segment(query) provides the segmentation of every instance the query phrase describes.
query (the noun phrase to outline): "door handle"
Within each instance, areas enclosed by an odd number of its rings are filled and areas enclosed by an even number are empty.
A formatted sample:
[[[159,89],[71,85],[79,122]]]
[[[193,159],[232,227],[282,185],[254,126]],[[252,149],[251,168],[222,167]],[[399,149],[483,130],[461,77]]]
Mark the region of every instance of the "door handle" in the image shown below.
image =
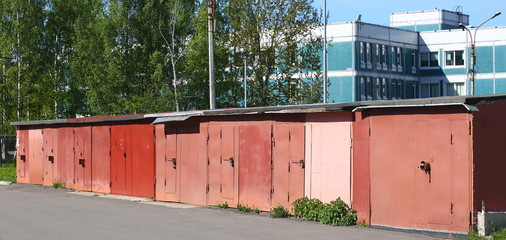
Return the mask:
[[[224,159],[224,161],[229,161],[230,166],[233,167],[234,167],[234,162],[235,164],[234,159],[235,158],[231,157],[227,159]]]
[[[305,168],[305,164],[304,159],[302,159],[298,161],[292,161],[292,163],[299,164],[300,167],[304,169]]]
[[[123,154],[123,157],[125,157],[125,159],[127,155],[125,151]]]

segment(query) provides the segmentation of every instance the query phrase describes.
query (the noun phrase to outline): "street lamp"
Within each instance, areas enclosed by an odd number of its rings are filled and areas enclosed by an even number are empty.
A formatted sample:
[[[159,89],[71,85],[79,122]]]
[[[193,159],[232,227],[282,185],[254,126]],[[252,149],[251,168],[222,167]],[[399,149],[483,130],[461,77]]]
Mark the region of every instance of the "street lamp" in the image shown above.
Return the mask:
[[[465,26],[461,23],[459,23],[459,28],[461,28],[463,32],[465,29],[469,34],[471,45],[470,43],[471,51],[471,69],[469,72],[471,75],[470,79],[471,89],[471,95],[475,95],[475,83],[474,85],[475,79],[475,73],[476,57],[475,53],[476,35],[478,29],[483,25],[492,19],[500,15],[502,13],[500,12],[496,12],[495,14],[482,23],[476,28],[474,30],[474,35],[472,35],[470,30]]]
[[[247,56],[245,52],[245,49],[241,48],[240,51],[241,51],[243,56],[240,58],[244,60],[244,74],[243,78],[244,88],[244,108],[247,108]]]

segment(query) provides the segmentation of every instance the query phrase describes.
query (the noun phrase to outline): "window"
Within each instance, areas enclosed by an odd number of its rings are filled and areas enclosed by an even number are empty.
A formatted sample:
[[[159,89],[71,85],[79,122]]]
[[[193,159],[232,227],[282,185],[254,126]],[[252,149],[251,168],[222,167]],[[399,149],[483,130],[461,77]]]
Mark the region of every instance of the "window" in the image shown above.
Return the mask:
[[[417,66],[416,63],[417,62],[416,59],[417,61],[416,56],[417,56],[416,51],[413,50],[411,53],[411,64],[412,74],[416,74],[417,70],[416,67]]]
[[[382,59],[381,61],[383,68],[384,71],[387,71],[388,70],[387,61],[387,47],[386,45],[382,45],[381,54],[381,59]]]
[[[438,67],[439,65],[438,56],[438,52],[427,52],[423,53],[420,53],[420,66],[423,67]]]
[[[397,63],[396,52],[396,47],[391,47],[391,66],[394,71],[396,70]]]
[[[366,59],[365,54],[365,44],[364,42],[360,42],[359,44],[360,48],[360,62],[361,66],[359,67],[364,68],[366,67],[365,62]]]
[[[360,77],[360,93],[361,99],[359,100],[367,100],[366,95],[366,78],[364,77]]]
[[[382,68],[382,64],[381,60],[382,62],[381,53],[381,47],[382,45],[380,44],[376,44],[375,51],[376,49],[375,54],[375,59],[377,60],[376,63],[376,69],[381,70]]]
[[[381,89],[381,96],[383,99],[387,99],[388,98],[387,93],[387,80],[386,78],[382,78]]]
[[[445,65],[448,66],[462,66],[464,65],[463,50],[459,50],[461,51],[446,51],[445,54]]]
[[[437,83],[432,83],[430,84],[421,84],[421,97],[423,98],[434,97],[438,97],[439,95],[439,84]]]
[[[366,100],[372,100],[372,96],[373,92],[371,78],[369,77],[367,77],[366,88]]]
[[[447,86],[447,96],[460,96],[465,94],[465,90],[464,83],[462,82],[458,83],[448,83]]]
[[[378,100],[381,99],[381,82],[380,84],[381,79],[379,78],[375,78],[374,81],[374,93],[373,98],[374,100]]]
[[[393,79],[391,81],[390,91],[391,93],[391,99],[397,99],[398,95],[397,94],[397,80]]]

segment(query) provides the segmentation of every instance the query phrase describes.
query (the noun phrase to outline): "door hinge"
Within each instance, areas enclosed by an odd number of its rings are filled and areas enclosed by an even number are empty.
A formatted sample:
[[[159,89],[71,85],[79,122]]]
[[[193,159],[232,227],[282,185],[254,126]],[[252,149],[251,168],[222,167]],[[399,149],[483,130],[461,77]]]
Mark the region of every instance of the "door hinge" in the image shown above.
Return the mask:
[[[210,163],[210,158],[208,156],[207,160],[207,164],[209,167]]]
[[[166,186],[166,178],[164,181],[164,186]]]
[[[112,182],[110,182],[109,185],[110,188],[112,188]]]
[[[222,193],[222,185],[220,183],[220,193]]]
[[[469,135],[472,135],[472,123],[473,122],[469,121]]]
[[[208,183],[206,186],[206,193],[208,193],[210,188]]]
[[[453,145],[454,143],[454,135],[452,132],[450,135],[450,144]]]
[[[291,141],[291,131],[289,131],[289,141]]]

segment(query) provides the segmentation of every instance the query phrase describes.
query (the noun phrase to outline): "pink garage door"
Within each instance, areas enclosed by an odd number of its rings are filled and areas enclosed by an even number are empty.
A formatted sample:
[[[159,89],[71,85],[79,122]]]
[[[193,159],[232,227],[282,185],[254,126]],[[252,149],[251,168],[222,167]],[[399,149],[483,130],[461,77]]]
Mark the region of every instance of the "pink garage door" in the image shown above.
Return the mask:
[[[22,183],[29,183],[29,173],[28,169],[30,168],[28,166],[29,162],[28,160],[29,156],[29,145],[28,147],[29,141],[29,131],[27,130],[17,130],[17,155],[16,159],[17,173],[17,182]]]
[[[210,123],[208,129],[209,140],[208,145],[208,155],[209,159],[208,166],[208,183],[209,187],[208,196],[208,205],[214,205],[221,204],[226,202],[229,206],[236,206],[238,202],[238,186],[237,182],[238,176],[237,167],[239,164],[237,154],[238,156],[238,138],[237,127],[230,125],[224,125],[214,124]]]
[[[57,152],[56,146],[57,142],[57,130],[53,128],[45,128],[43,131],[43,155],[44,153],[43,160],[43,185],[52,186],[54,182],[56,176],[57,170],[55,157]]]
[[[239,200],[240,204],[266,211],[270,210],[271,202],[271,198],[270,194],[271,190],[271,122],[260,122],[253,125],[243,125],[239,127],[239,156],[240,160],[239,169]]]
[[[180,202],[179,193],[179,172],[177,154],[177,127],[170,127],[164,124],[155,125],[156,143],[156,200]]]
[[[384,115],[372,117],[371,122],[371,224],[396,227],[467,232],[469,228],[469,161],[468,157],[469,133],[469,122],[465,120],[451,119],[448,115],[430,116],[405,115],[401,116]],[[427,170],[420,168],[423,164]]]
[[[180,168],[180,187],[179,191],[180,197],[180,202],[198,205],[205,205],[207,201],[207,124],[194,124],[196,125],[180,126],[178,128],[177,145],[178,146],[176,163],[178,168]]]
[[[92,126],[92,137],[91,141],[92,151],[91,161],[92,177],[92,191],[102,193],[110,193],[110,130],[110,126],[106,125],[107,126]]]
[[[302,124],[282,125],[273,125],[273,151],[272,188],[272,206],[280,205],[291,210],[293,201],[304,196],[304,169],[305,165],[304,152],[305,135],[303,122]]]
[[[34,184],[43,184],[43,146],[42,129],[34,129],[29,131],[29,153],[30,155],[28,160],[29,162],[28,169],[29,167],[29,183]]]
[[[349,121],[336,121],[334,122],[311,122],[306,124],[306,142],[305,146],[306,150],[305,187],[305,195],[310,198],[317,198],[325,202],[329,202],[339,197],[349,205],[351,202],[351,124]]]

